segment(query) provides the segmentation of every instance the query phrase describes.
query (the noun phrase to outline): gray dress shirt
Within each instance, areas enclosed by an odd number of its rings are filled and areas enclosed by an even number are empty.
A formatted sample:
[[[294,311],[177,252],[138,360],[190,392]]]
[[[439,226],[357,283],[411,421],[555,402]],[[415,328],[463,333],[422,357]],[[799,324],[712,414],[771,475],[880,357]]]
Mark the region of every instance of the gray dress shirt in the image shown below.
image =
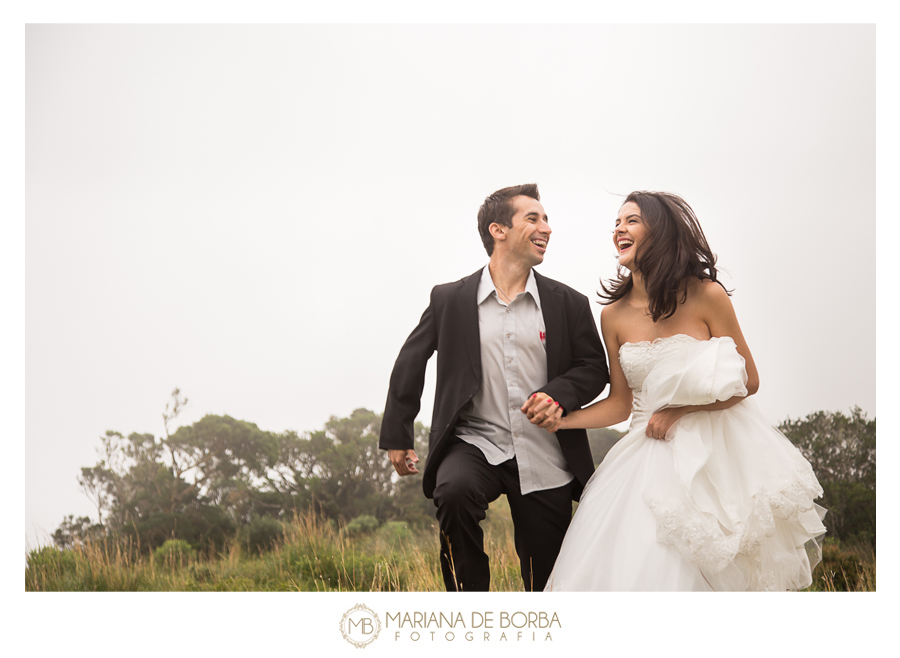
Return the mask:
[[[461,413],[455,432],[460,439],[479,448],[489,463],[495,465],[516,457],[522,494],[563,486],[574,478],[567,465],[555,435],[533,425],[519,409],[532,392],[547,383],[545,329],[538,291],[533,272],[529,273],[525,290],[507,305],[499,298],[487,265],[483,271],[477,293],[482,373],[482,383],[470,406]]]

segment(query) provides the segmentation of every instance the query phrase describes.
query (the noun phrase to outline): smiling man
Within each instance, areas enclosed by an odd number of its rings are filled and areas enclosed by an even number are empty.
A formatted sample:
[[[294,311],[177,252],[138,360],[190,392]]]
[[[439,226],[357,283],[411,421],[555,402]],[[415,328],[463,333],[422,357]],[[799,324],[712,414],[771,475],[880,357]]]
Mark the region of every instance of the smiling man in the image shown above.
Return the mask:
[[[567,286],[537,274],[533,268],[543,262],[552,232],[535,184],[504,188],[487,197],[478,214],[478,229],[490,260],[486,267],[458,281],[435,287],[421,320],[402,347],[391,376],[379,442],[400,477],[418,474],[418,457],[413,449],[413,425],[419,410],[427,361],[438,351],[437,382],[428,453],[423,476],[424,494],[435,501],[441,534],[441,566],[447,591],[488,591],[490,583],[489,559],[484,550],[481,523],[491,502],[506,493],[515,527],[515,542],[526,592],[544,589],[571,518],[572,500],[577,499],[594,468],[585,430],[554,431],[563,415],[591,402],[602,392],[609,378],[603,347],[586,297]],[[538,426],[529,422],[522,409],[539,408],[545,420]]]

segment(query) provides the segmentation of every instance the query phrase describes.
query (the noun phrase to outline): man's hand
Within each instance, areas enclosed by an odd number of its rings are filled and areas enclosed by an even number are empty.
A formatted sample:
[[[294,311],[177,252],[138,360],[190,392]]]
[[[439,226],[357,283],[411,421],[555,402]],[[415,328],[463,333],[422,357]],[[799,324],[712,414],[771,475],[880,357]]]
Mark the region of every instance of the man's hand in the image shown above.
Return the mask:
[[[389,449],[388,454],[389,458],[397,473],[401,476],[413,475],[419,473],[415,466],[419,459],[414,450]]]
[[[531,423],[552,433],[557,430],[562,420],[563,410],[561,406],[549,396],[545,393],[539,392],[532,395],[520,409],[527,416]]]

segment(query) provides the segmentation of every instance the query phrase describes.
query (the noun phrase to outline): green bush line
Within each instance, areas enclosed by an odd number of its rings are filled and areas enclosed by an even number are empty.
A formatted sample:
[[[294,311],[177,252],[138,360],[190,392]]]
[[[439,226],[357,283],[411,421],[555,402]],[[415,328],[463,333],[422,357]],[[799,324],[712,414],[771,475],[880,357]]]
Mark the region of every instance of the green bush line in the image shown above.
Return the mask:
[[[169,540],[149,554],[141,552],[126,540],[85,542],[67,549],[48,547],[33,550],[27,555],[26,591],[426,591],[439,589],[442,583],[436,550],[438,544],[435,530],[412,530],[405,522],[390,522],[374,528],[365,520],[339,529],[319,517],[308,516],[285,525],[282,538],[262,553],[240,536],[221,551],[205,555],[199,553],[183,540]]]

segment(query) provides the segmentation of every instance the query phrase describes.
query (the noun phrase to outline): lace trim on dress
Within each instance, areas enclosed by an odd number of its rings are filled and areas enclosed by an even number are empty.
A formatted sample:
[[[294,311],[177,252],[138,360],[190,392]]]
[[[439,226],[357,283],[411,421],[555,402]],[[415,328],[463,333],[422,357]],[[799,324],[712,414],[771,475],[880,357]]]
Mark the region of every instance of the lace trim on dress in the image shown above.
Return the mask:
[[[645,341],[627,342],[623,343],[619,349],[620,354],[622,350],[625,346],[637,348],[641,350],[649,351],[650,348],[664,341],[671,340],[678,340],[682,341],[686,339],[693,342],[705,342],[700,339],[695,338],[687,334],[678,333],[671,336],[661,337],[654,339]]]
[[[725,530],[714,515],[700,510],[685,492],[664,491],[645,496],[645,500],[657,519],[657,540],[678,550],[685,558],[698,565],[712,583],[715,576],[732,564],[740,570],[746,588],[755,591],[775,591],[808,586],[809,583],[783,583],[775,574],[785,575],[784,564],[766,559],[762,552],[763,541],[775,534],[777,521],[803,524],[799,515],[817,509],[813,499],[822,495],[822,489],[811,470],[801,468],[794,474],[795,478],[784,482],[774,490],[757,492],[752,498],[752,510],[748,518],[735,523],[732,531]]]

